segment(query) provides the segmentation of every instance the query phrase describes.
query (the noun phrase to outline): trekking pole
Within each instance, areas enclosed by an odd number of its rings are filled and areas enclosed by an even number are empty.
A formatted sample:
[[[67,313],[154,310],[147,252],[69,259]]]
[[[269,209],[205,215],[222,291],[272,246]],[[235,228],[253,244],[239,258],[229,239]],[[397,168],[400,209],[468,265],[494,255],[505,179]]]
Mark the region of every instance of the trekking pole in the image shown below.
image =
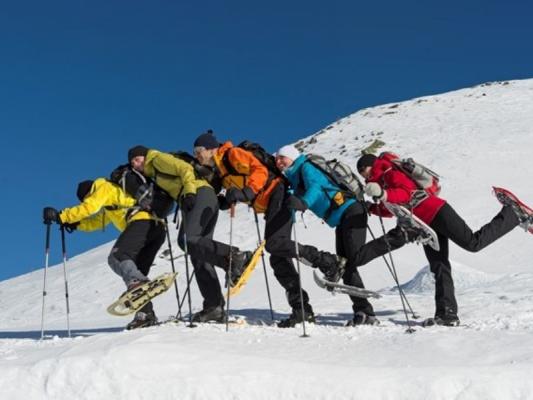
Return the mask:
[[[226,332],[230,331],[229,330],[229,320],[230,298],[230,291],[232,280],[231,271],[232,273],[233,250],[233,222],[235,215],[235,205],[231,203],[230,210],[230,234],[229,232],[230,238],[229,242],[230,250],[229,259],[227,287],[227,291],[226,318]]]
[[[265,261],[264,252],[262,252],[261,255],[262,263],[263,267],[266,286],[268,299],[269,303],[271,318],[272,321],[274,321],[274,316],[272,304],[270,291]],[[258,238],[258,245],[260,246],[262,242],[262,240],[260,232],[258,218],[257,213],[254,208],[254,215],[256,227]]]
[[[300,299],[302,316],[302,325],[303,333],[301,337],[303,338],[310,337],[306,334],[305,321],[305,314],[303,296],[302,282],[301,277],[301,273],[299,255],[299,247],[297,239],[296,219],[295,212],[293,209],[292,214],[293,230],[294,236],[296,259],[298,274]]]
[[[44,323],[45,303],[45,299],[47,294],[46,289],[46,285],[47,271],[49,263],[50,238],[51,224],[50,222],[46,222],[46,233],[45,256],[45,267],[44,272],[43,295],[42,306],[41,329],[41,340],[44,339]]]
[[[65,230],[63,225],[60,226],[61,234],[62,247],[63,263],[63,267],[65,287],[66,310],[67,314],[67,326],[68,336],[71,337],[69,316],[70,316],[69,298],[68,285],[68,281],[66,265],[67,257],[66,253],[65,234]]]
[[[169,247],[171,265],[172,271],[174,274],[176,273],[172,248],[170,235],[168,227],[168,221],[166,217],[165,216],[164,225],[165,223],[165,228],[168,244],[168,249]],[[174,279],[174,284],[176,296],[177,301],[179,309],[178,313],[181,314],[181,309],[180,305],[178,285],[177,284],[176,279]]]
[[[419,315],[414,311],[409,302],[405,293],[401,287],[397,276],[391,267],[388,261],[385,256],[382,256],[383,259],[396,284],[399,291],[400,295],[404,300],[409,309],[413,319],[415,319],[419,318]],[[377,239],[376,238],[372,230],[368,224],[367,228],[373,240]]]
[[[193,270],[190,277],[188,278],[187,285],[185,292],[182,297],[178,304],[179,310],[178,309],[178,314],[176,315],[176,319],[180,319],[182,316],[181,312],[182,308],[182,307],[189,292],[190,285],[195,275],[195,271]]]
[[[385,256],[382,256],[383,259],[397,286],[400,296],[402,302],[402,306],[405,308],[404,304],[404,300],[409,308],[412,315],[415,320],[420,317],[415,313],[407,299],[407,297],[404,292],[399,283],[399,280],[393,264],[392,268]],[[390,243],[388,241],[381,216],[379,216],[384,235],[384,239],[387,245],[391,262],[393,262]],[[365,192],[364,191],[364,186],[361,180],[355,175],[354,176],[358,185],[361,193]],[[365,203],[361,197],[360,201],[367,215],[369,214],[369,211],[366,202]],[[367,222],[367,227],[372,237],[374,241],[376,238],[372,231],[370,227]]]
[[[193,328],[197,326],[192,323],[192,307],[190,287],[189,275],[188,252],[187,235],[186,231],[187,227],[186,223],[185,214],[182,209],[182,217],[184,244],[185,261],[187,280],[187,285],[189,314],[189,323],[188,327]]]
[[[384,236],[385,241],[387,245],[389,257],[391,262],[391,268],[394,272],[393,277],[395,274],[397,278],[396,270],[394,262],[392,255],[392,251],[389,240],[387,238],[382,216],[378,215]],[[404,298],[400,295],[402,306],[403,311],[405,316],[408,327],[405,333],[413,333],[417,331],[413,327],[408,315],[404,300]],[[400,291],[401,290],[398,281],[397,285]]]

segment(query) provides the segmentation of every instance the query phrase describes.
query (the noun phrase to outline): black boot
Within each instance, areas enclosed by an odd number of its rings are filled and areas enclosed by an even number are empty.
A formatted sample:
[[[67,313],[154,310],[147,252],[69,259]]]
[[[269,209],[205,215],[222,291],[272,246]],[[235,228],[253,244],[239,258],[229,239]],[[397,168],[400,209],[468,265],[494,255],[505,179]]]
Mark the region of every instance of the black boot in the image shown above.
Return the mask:
[[[231,266],[231,276],[229,280],[230,285],[233,286],[237,283],[246,268],[253,257],[253,253],[250,251],[236,251],[232,253]],[[226,287],[228,283],[228,278],[226,275]]]
[[[211,307],[204,309],[199,312],[194,314],[191,321],[202,323],[206,322],[210,322],[221,323],[225,321],[225,312],[223,306],[214,306],[216,307]]]
[[[291,315],[286,319],[281,320],[277,325],[280,328],[290,328],[303,321],[301,307],[293,309]],[[315,317],[311,306],[306,304],[305,309],[305,322],[315,323]]]
[[[379,325],[380,323],[379,319],[377,319],[374,315],[370,315],[365,313],[361,311],[359,311],[355,313],[353,319],[348,321],[345,326],[350,327],[358,326],[363,325]]]
[[[138,311],[136,313],[133,320],[126,326],[126,329],[129,330],[151,326],[155,325],[159,322],[153,310],[152,302],[149,302]]]
[[[310,266],[313,268],[318,268],[324,275],[326,280],[337,283],[343,275],[345,271],[346,259],[324,251],[319,251],[312,246],[300,245],[300,261],[306,265]]]
[[[519,221],[519,225],[526,231],[530,230],[533,234],[533,215],[530,210],[523,206],[518,203],[517,201],[506,194],[501,192],[497,192],[496,195],[499,201],[506,206],[510,206],[513,211],[517,217]]]
[[[442,315],[437,315],[433,318],[428,318],[422,322],[422,326],[427,327],[438,325],[442,326],[455,327],[460,325],[460,320],[456,314],[444,314]]]

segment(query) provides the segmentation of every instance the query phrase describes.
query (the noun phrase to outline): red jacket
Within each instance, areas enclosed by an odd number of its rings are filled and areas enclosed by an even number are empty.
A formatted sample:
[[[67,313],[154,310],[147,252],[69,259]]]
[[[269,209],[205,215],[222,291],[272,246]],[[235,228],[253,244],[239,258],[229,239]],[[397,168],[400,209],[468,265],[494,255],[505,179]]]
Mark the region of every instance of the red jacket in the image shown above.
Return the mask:
[[[402,172],[395,168],[391,162],[384,159],[378,158],[374,163],[371,171],[371,175],[367,182],[376,182],[384,189],[387,195],[386,201],[391,203],[403,205],[408,207],[413,194],[419,190],[415,182]],[[439,210],[446,202],[442,199],[434,195],[431,195],[421,202],[412,210],[414,214],[427,224],[430,224]],[[392,216],[381,203],[378,207],[374,206],[369,210],[374,214],[389,217]]]

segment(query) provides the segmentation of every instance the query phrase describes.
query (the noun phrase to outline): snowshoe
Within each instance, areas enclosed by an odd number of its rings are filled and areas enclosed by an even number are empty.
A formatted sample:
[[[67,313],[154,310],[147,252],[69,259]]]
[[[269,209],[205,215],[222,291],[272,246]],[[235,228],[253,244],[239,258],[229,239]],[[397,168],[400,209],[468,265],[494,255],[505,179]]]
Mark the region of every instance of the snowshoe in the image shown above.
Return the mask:
[[[345,326],[348,327],[352,327],[364,325],[379,325],[380,323],[379,319],[377,319],[377,317],[373,315],[369,315],[361,311],[357,311],[354,315],[353,319],[348,321]]]
[[[533,233],[533,209],[532,209],[523,203],[511,192],[503,188],[493,187],[494,193],[496,197],[501,204],[505,206],[510,206],[518,218],[520,226],[527,232]]]
[[[232,269],[231,273],[232,277],[231,281],[230,296],[237,295],[248,281],[260,258],[264,250],[265,244],[264,240],[254,252],[240,252],[236,255],[235,260],[232,260]]]
[[[280,328],[291,328],[297,326],[295,325],[303,321],[301,308],[296,308],[298,309],[293,309],[291,315],[287,318],[280,321],[277,325]],[[316,322],[314,314],[312,310],[311,306],[307,305],[305,308],[305,322],[314,323]]]
[[[158,320],[153,310],[150,312],[137,311],[134,318],[126,327],[127,330],[131,330],[146,327],[153,326],[158,324]]]
[[[406,242],[415,242],[424,245],[428,245],[436,251],[440,250],[437,234],[430,227],[416,216],[410,211],[404,207],[399,205],[386,202],[383,202],[386,208],[397,218],[398,224],[405,236]]]
[[[216,307],[211,307],[204,309],[199,312],[195,313],[192,318],[192,322],[201,323],[209,322],[218,323],[223,323],[225,320],[225,312],[223,306],[214,306]]]
[[[441,326],[455,327],[460,325],[460,321],[459,318],[455,315],[447,315],[445,316],[437,316],[433,318],[428,318],[422,322],[422,326],[425,327],[429,327],[438,325]]]

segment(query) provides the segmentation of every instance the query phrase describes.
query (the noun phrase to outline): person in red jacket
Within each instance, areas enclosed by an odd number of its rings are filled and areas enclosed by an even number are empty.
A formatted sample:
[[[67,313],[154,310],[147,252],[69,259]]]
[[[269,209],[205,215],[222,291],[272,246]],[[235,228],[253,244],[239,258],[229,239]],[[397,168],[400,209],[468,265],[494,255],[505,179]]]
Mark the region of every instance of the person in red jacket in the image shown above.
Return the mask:
[[[384,201],[405,206],[435,231],[438,237],[440,250],[436,251],[428,246],[424,246],[424,251],[435,279],[435,300],[436,304],[435,317],[427,320],[425,325],[437,325],[455,326],[459,325],[458,308],[454,292],[454,286],[449,258],[448,241],[452,241],[464,249],[471,252],[477,252],[489,245],[531,217],[518,207],[504,206],[501,210],[492,220],[474,233],[465,222],[445,200],[437,196],[421,191],[410,177],[400,170],[390,160],[370,154],[364,154],[357,162],[358,172],[366,179],[365,193],[377,201],[368,209],[372,214],[388,217],[392,216],[380,202]]]

